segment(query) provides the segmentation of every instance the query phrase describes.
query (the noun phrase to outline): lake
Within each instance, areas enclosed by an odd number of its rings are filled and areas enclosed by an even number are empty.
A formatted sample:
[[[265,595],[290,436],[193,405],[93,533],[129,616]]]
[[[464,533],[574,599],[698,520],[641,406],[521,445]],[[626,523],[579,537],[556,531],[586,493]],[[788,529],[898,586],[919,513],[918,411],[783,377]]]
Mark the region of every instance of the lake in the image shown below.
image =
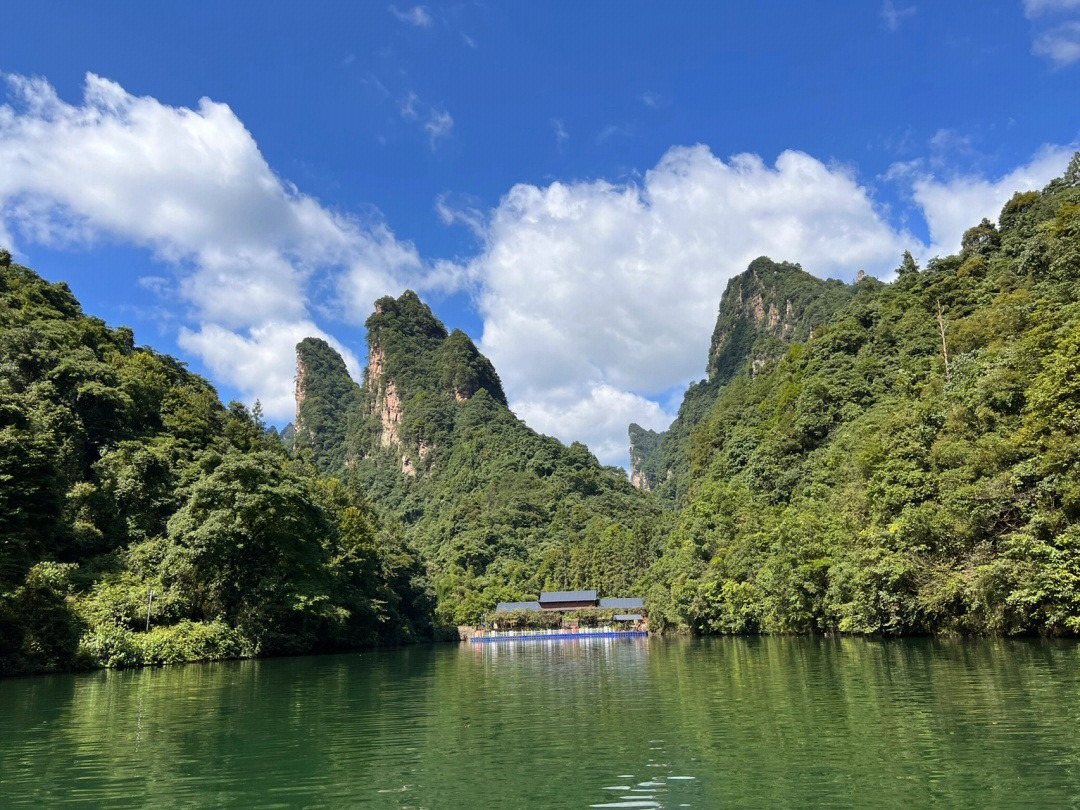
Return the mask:
[[[1080,646],[1072,642],[819,639],[810,638],[663,639],[655,638],[423,646],[349,654],[0,680],[0,808],[19,808],[504,808],[691,807],[696,808],[1048,808],[1080,806]]]

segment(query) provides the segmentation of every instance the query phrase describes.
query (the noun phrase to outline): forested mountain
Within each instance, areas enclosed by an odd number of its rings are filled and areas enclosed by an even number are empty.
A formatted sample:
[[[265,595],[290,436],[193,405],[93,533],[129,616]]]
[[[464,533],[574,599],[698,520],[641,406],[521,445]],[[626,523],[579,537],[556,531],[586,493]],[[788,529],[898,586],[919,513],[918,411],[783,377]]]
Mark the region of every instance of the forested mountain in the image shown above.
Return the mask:
[[[671,468],[688,470],[669,547],[654,571],[653,615],[698,632],[1017,633],[1076,634],[1080,626],[1080,154],[1062,177],[1040,192],[1016,193],[995,224],[985,220],[965,233],[960,254],[933,260],[921,271],[907,255],[894,284],[858,282],[849,293],[827,287],[817,312],[832,312],[821,326],[794,328],[781,351],[729,357],[735,364],[716,362],[738,330],[719,323],[709,369],[737,368],[706,406],[693,404],[696,421]],[[772,311],[762,298],[754,313]]]
[[[875,279],[863,277],[853,286],[834,280],[824,281],[806,272],[797,264],[775,262],[764,256],[752,261],[747,270],[730,281],[722,297],[708,356],[707,379],[691,385],[672,425],[664,432],[649,431],[635,424],[629,425],[631,478],[635,485],[653,491],[670,504],[678,504],[689,485],[689,441],[693,430],[713,406],[721,390],[740,370],[748,369],[751,375],[785,353],[789,344],[808,340],[815,328],[824,324],[860,290],[880,286]]]
[[[537,434],[512,414],[496,371],[462,331],[448,332],[414,293],[380,299],[367,323],[368,363],[362,383],[351,380],[342,358],[320,339],[298,344],[297,421],[280,436],[240,403],[221,404],[213,388],[178,361],[134,345],[132,333],[85,315],[65,285],[47,283],[0,251],[0,673],[348,648],[431,636],[438,625],[475,622],[498,601],[531,598],[539,591],[589,587],[612,595],[644,590],[655,624],[705,633],[776,632],[1078,634],[1080,619],[1080,155],[1047,189],[1015,194],[995,224],[985,220],[964,234],[961,253],[918,266],[906,255],[894,283],[820,281],[794,265],[759,258],[725,290],[707,362],[708,378],[690,387],[676,423],[662,435],[631,426],[635,488],[620,469],[601,466],[586,448]]]
[[[461,330],[450,333],[413,292],[380,299],[367,323],[368,364],[362,386],[352,382],[338,354],[323,341],[305,340],[298,345],[296,448],[319,468],[333,471],[369,494],[387,523],[399,527],[429,562],[438,598],[440,620],[453,624],[475,622],[498,601],[534,598],[538,591],[588,587],[609,593],[626,593],[637,585],[660,553],[660,509],[647,495],[632,488],[621,469],[602,467],[583,444],[567,445],[531,430],[510,411],[496,370]]]
[[[172,358],[133,345],[131,330],[107,328],[102,321],[85,315],[65,284],[49,284],[0,252],[0,674],[95,665],[123,665],[337,649],[431,636],[433,602],[422,566],[402,535],[381,527],[363,492],[290,457],[280,440],[265,433],[258,416],[238,403],[222,406],[213,387]]]

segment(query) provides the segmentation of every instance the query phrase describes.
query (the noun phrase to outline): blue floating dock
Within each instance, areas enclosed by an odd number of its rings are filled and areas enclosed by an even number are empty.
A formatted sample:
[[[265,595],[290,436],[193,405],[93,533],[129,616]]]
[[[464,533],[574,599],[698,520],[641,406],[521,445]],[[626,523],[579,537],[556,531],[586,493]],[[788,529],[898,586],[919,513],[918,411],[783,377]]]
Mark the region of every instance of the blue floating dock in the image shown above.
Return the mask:
[[[511,642],[524,641],[551,641],[573,639],[648,637],[648,631],[609,631],[611,632],[587,633],[532,634],[512,636],[473,636],[469,640],[476,643]]]

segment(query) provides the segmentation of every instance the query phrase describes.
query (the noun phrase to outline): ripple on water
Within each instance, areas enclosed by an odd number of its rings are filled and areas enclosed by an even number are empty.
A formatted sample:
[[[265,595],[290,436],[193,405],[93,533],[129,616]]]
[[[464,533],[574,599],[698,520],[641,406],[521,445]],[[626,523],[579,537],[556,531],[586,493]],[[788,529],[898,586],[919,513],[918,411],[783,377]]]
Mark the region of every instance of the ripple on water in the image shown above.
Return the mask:
[[[1076,753],[1080,730],[1075,698],[1080,692],[1080,645],[1069,642],[908,640],[882,643],[850,639],[644,640],[640,643],[541,645],[496,651],[497,645],[442,645],[329,656],[0,680],[0,808],[7,810],[94,808],[173,810],[192,807],[372,808],[429,807],[495,808],[543,805],[552,807],[637,806],[863,808],[1008,806],[1071,807],[1080,791]]]

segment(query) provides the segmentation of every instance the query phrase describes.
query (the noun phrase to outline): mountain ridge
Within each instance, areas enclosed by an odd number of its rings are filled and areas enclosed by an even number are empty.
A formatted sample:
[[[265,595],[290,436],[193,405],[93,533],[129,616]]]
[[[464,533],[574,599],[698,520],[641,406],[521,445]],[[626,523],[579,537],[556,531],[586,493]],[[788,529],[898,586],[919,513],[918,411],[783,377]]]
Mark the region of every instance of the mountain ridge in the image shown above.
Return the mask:
[[[257,409],[220,401],[213,387],[178,360],[135,345],[133,333],[86,315],[66,284],[51,284],[0,250],[0,648],[0,673],[134,665],[346,649],[434,637],[439,626],[479,622],[497,601],[522,601],[544,590],[588,589],[645,595],[651,627],[699,633],[807,633],[1076,636],[1080,628],[1080,153],[1064,174],[1040,190],[1015,193],[994,223],[985,218],[964,233],[959,252],[918,265],[906,255],[890,285],[864,278],[851,285],[814,280],[796,266],[761,259],[725,289],[707,362],[710,375],[689,388],[674,428],[662,434],[631,427],[640,489],[620,470],[601,465],[585,446],[537,434],[510,411],[496,371],[463,333],[449,331],[414,293],[379,300],[368,323],[369,363],[359,384],[327,342],[308,338],[297,347],[297,417],[291,431],[266,430]]]
[[[964,232],[959,253],[933,259],[922,269],[906,254],[891,285],[858,283],[859,291],[801,343],[790,343],[782,356],[754,372],[751,363],[722,386],[682,449],[688,484],[671,528],[669,546],[652,573],[652,618],[699,633],[1028,634],[1060,635],[1080,632],[1080,288],[1080,152],[1064,174],[1039,191],[1017,192],[1004,206],[996,223],[985,219]]]
[[[799,264],[780,262],[761,256],[751,261],[746,270],[729,280],[721,297],[707,358],[705,380],[690,384],[675,419],[666,431],[648,431],[633,422],[628,428],[631,464],[630,476],[635,485],[653,491],[672,505],[677,505],[685,492],[686,454],[690,434],[714,401],[721,388],[740,372],[755,374],[784,354],[789,344],[806,340],[861,289],[882,284],[866,276],[851,285],[835,280],[824,280],[804,271]]]
[[[320,362],[318,372],[304,362],[311,344],[298,344],[298,415],[328,402],[322,391],[338,391],[336,426],[346,425],[340,444],[306,447],[298,442],[298,453],[312,453],[315,467],[354,480],[373,496],[386,520],[399,526],[425,555],[440,597],[440,617],[451,623],[474,623],[498,601],[515,601],[540,591],[589,587],[623,592],[641,579],[659,553],[656,507],[628,483],[624,471],[603,467],[582,443],[566,444],[535,432],[510,411],[497,371],[463,331],[449,331],[413,291],[397,297],[380,297],[367,321],[368,360],[361,385],[351,381],[341,359]],[[334,352],[323,342],[320,352]]]

